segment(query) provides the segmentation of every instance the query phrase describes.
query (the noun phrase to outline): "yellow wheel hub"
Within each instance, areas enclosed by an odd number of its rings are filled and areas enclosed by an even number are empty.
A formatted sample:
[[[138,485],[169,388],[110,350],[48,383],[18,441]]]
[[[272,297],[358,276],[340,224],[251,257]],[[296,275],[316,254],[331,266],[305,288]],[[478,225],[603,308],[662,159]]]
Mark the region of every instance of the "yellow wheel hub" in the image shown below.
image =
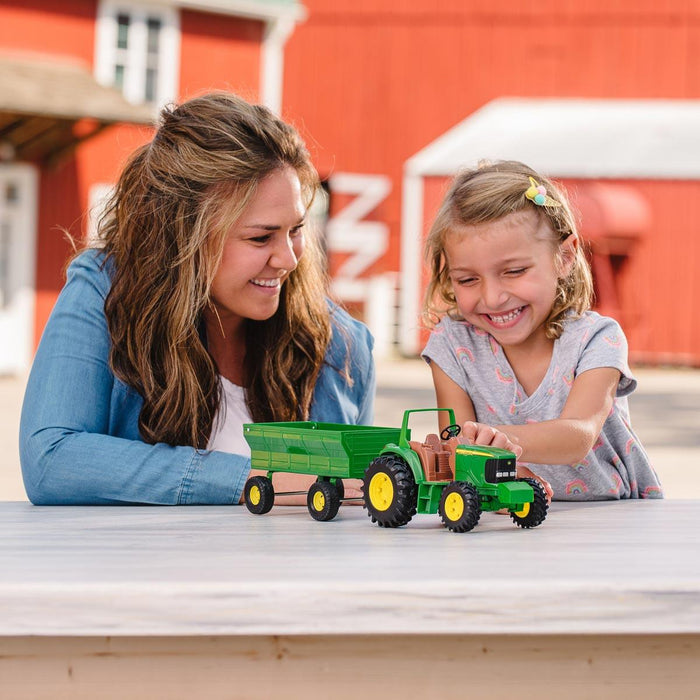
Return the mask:
[[[394,489],[393,484],[390,478],[386,473],[381,472],[374,475],[371,480],[369,486],[369,498],[373,507],[380,511],[385,511],[390,507],[394,499]]]
[[[456,522],[464,515],[464,499],[459,493],[453,492],[446,497],[444,507],[445,515],[451,522]]]
[[[527,503],[523,504],[522,509],[517,511],[514,511],[514,513],[517,517],[522,518],[526,517],[529,514],[530,510],[530,503]]]
[[[261,498],[261,494],[260,489],[257,485],[253,485],[250,490],[248,497],[251,504],[255,506],[259,505]]]
[[[325,499],[324,494],[320,491],[316,491],[313,496],[312,503],[314,508],[317,512],[321,512],[325,506]]]

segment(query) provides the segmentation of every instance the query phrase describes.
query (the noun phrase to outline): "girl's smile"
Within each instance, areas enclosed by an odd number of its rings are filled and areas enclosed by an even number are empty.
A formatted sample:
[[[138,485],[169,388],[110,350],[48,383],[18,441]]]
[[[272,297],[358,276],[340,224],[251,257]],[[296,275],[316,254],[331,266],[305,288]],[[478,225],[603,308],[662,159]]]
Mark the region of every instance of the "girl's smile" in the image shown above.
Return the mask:
[[[497,327],[502,329],[515,324],[525,308],[523,305],[517,308],[502,314],[482,314],[486,319]]]
[[[527,209],[488,223],[461,227],[447,236],[445,250],[449,273],[458,308],[465,320],[492,335],[503,347],[513,347],[546,339],[544,325],[554,304],[559,276],[567,271],[560,269],[553,242],[546,222],[533,210]]]

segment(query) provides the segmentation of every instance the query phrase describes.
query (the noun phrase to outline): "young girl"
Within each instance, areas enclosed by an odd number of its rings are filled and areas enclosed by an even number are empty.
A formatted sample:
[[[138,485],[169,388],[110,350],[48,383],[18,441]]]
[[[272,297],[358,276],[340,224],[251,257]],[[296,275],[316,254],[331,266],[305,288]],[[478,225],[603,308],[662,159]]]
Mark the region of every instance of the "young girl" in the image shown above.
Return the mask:
[[[590,271],[577,234],[574,219],[565,196],[552,182],[519,162],[497,162],[460,173],[452,184],[428,236],[426,251],[432,274],[426,297],[426,317],[433,328],[423,356],[431,366],[438,405],[453,408],[467,438],[477,444],[501,444],[506,438],[522,448],[521,460],[552,485],[555,500],[586,500],[663,497],[661,486],[643,448],[631,428],[626,397],[637,387],[628,365],[626,339],[618,323],[589,310],[593,290]]]
[[[243,438],[243,422],[311,420],[347,423],[371,423],[375,381],[371,336],[367,329],[325,298],[326,280],[318,242],[305,225],[318,180],[306,147],[297,132],[263,106],[251,105],[232,94],[213,93],[164,110],[154,138],[133,155],[120,176],[100,227],[100,245],[75,257],[40,343],[26,390],[20,430],[20,453],[27,496],[36,504],[152,503],[159,504],[238,504],[250,469],[249,449]],[[308,486],[308,477],[281,474],[275,490],[291,492]]]

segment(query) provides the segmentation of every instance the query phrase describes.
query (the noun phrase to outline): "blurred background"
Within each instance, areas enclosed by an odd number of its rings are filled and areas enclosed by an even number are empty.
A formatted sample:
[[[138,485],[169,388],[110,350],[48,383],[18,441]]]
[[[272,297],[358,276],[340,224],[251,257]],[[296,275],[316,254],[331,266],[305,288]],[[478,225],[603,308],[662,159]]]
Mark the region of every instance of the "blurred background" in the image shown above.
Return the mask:
[[[464,0],[261,0],[0,0],[0,448],[0,498],[24,497],[18,472],[16,427],[23,386],[36,344],[63,282],[64,265],[71,252],[65,232],[81,240],[94,236],[99,209],[130,152],[151,137],[159,107],[213,89],[233,90],[250,100],[263,102],[297,126],[308,143],[325,188],[314,212],[325,238],[334,292],[375,334],[380,384],[377,423],[398,424],[400,410],[433,403],[427,370],[415,358],[427,337],[418,320],[423,289],[422,241],[449,178],[461,167],[483,159],[516,158],[564,183],[579,214],[595,277],[598,309],[619,319],[629,339],[632,362],[642,369],[642,393],[631,408],[642,416],[638,432],[649,448],[665,450],[669,470],[697,461],[700,387],[695,367],[700,366],[699,285],[695,273],[700,253],[700,4],[686,0],[540,0],[536,3],[496,0],[485,4]],[[670,457],[666,449],[684,449]]]

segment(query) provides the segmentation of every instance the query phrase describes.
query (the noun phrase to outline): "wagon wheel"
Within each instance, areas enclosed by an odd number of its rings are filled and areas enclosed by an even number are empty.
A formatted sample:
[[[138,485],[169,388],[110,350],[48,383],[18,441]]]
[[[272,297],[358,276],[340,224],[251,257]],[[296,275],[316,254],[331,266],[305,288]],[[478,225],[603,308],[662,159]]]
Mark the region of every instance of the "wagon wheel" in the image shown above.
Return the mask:
[[[363,481],[364,506],[367,510],[369,517],[381,527],[398,527],[407,524],[416,512],[418,491],[412,471],[406,462],[396,455],[388,454],[374,459],[367,468]]]
[[[541,483],[535,479],[529,478],[525,478],[517,480],[527,482],[533,489],[533,494],[534,498],[533,502],[524,504],[520,510],[511,512],[510,515],[513,521],[520,527],[529,529],[540,525],[546,518],[548,509],[548,505],[545,491]]]
[[[264,514],[270,511],[274,503],[274,489],[270,478],[262,476],[256,476],[248,479],[245,484],[244,493],[245,502],[246,506],[251,513],[258,514]]]
[[[478,523],[481,511],[477,489],[471,484],[461,481],[454,481],[443,490],[440,501],[438,511],[444,525],[451,531],[460,533],[472,530]]]
[[[345,492],[343,480],[340,478],[335,478],[335,486],[338,492],[339,500],[342,501],[345,495]],[[318,477],[317,482],[329,481],[329,477]]]
[[[318,521],[328,521],[333,519],[338,512],[340,505],[339,491],[335,485],[328,481],[316,481],[309,489],[307,496],[307,507],[311,516]]]

